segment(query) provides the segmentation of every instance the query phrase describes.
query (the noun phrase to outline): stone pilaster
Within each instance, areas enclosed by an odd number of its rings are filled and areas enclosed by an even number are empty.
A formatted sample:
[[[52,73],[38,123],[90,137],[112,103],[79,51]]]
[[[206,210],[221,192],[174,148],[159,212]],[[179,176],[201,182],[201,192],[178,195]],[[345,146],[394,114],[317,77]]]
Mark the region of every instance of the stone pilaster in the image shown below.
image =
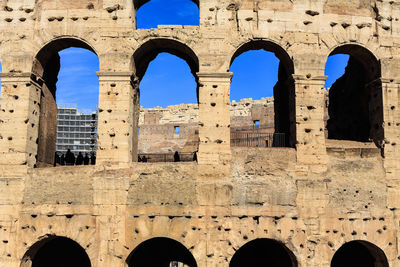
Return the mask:
[[[44,82],[37,79],[31,80],[31,73],[1,73],[2,82],[1,80],[2,90],[1,89],[0,115],[0,172],[2,177],[23,175],[29,167],[34,167],[36,163],[39,122],[40,106],[40,83]]]
[[[324,90],[325,81],[327,77],[325,76],[310,77],[301,75],[292,75],[295,81],[296,109],[296,117],[297,161],[298,163],[297,170],[299,174],[306,175],[309,171],[317,173],[321,173],[327,169],[327,155],[326,150],[324,128],[325,130],[324,119],[324,107],[325,103]]]
[[[98,130],[98,141],[97,164],[113,164],[130,163],[137,158],[137,123],[135,119],[135,100],[138,92],[133,80],[133,74],[130,72],[98,72],[99,80],[99,107]],[[133,128],[136,124],[136,129]]]
[[[383,115],[383,120],[384,142],[383,146],[384,152],[384,165],[386,170],[386,174],[389,179],[399,179],[400,169],[400,144],[397,143],[400,137],[400,131],[399,127],[400,123],[400,80],[382,79],[382,93]]]
[[[199,83],[199,134],[200,140],[198,158],[199,164],[212,165],[227,165],[230,161],[231,157],[230,142],[230,85],[233,73],[198,73]]]

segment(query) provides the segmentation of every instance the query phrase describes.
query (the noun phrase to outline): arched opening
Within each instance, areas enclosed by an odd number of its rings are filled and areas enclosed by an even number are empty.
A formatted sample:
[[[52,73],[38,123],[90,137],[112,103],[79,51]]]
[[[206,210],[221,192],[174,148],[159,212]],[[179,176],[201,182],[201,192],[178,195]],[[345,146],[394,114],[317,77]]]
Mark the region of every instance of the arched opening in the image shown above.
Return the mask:
[[[97,144],[97,112],[99,89],[98,79],[96,72],[99,68],[98,58],[93,49],[83,41],[70,38],[63,38],[51,42],[40,50],[35,59],[32,72],[32,81],[42,90],[39,98],[40,108],[39,124],[38,149],[35,166],[40,167],[63,165],[87,165],[95,163]]]
[[[384,137],[383,128],[383,111],[381,75],[380,63],[374,55],[365,48],[358,45],[344,45],[333,50],[327,63],[326,72],[329,78],[330,73],[344,72],[344,74],[332,84],[332,81],[326,85],[328,93],[327,100],[327,109],[326,120],[327,138],[331,139],[364,142],[369,142],[373,141],[380,148]],[[344,71],[333,69],[329,66],[335,65],[343,65],[347,60],[347,65]]]
[[[284,49],[275,43],[267,41],[252,41],[241,46],[232,57],[230,69],[234,74],[231,86],[231,146],[258,147],[294,147],[296,143],[295,92],[295,87],[292,75],[294,72],[294,66],[292,60]]]
[[[293,253],[283,244],[275,240],[269,239],[256,239],[247,243],[237,251],[232,258],[230,262],[229,267],[239,267],[256,266],[291,267],[297,267],[297,261]]]
[[[126,261],[129,267],[151,266],[158,267],[174,267],[178,266],[193,267],[197,267],[197,264],[192,254],[185,246],[178,242],[172,239],[162,237],[158,237],[143,242],[139,246],[135,248]]]
[[[21,267],[51,267],[55,266],[62,267],[90,267],[91,265],[90,260],[86,252],[79,244],[72,240],[68,238],[55,236],[48,236],[48,237],[34,244],[25,254],[22,260]]]
[[[183,25],[198,26],[200,18],[199,11],[199,0],[174,0],[170,1],[158,0],[134,0],[134,4],[136,12],[136,24],[138,29],[145,29],[156,28],[160,25]]]
[[[198,138],[198,84],[196,76],[199,67],[197,57],[189,47],[176,41],[164,39],[150,40],[140,47],[133,56],[134,64],[134,71],[140,84],[137,89],[139,96],[137,106],[142,105],[135,116],[138,123],[138,149],[139,155],[138,160],[143,162],[182,161],[193,161],[199,144]]]
[[[352,241],[345,244],[335,253],[332,259],[331,267],[389,267],[388,261],[384,252],[379,248],[373,244],[366,241]]]

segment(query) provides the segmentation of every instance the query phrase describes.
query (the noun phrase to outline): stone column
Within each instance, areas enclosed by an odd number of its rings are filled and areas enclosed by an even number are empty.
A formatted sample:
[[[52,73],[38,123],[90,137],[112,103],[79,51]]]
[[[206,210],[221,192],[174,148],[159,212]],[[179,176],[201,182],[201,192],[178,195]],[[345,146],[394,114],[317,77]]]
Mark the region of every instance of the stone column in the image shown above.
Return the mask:
[[[2,88],[1,92],[0,113],[0,177],[13,177],[22,175],[26,172],[28,168],[35,166],[38,147],[38,137],[40,105],[40,98],[41,94],[40,85],[43,81],[39,79],[35,79],[31,80],[31,73],[2,73],[0,77],[2,78],[1,83]]]
[[[317,173],[324,172],[327,168],[327,157],[325,139],[324,107],[325,103],[324,88],[326,76],[321,76],[311,77],[311,75],[292,75],[295,81],[296,109],[296,113],[297,163],[297,171],[299,175],[307,175],[309,171]]]
[[[97,164],[127,164],[137,159],[137,128],[136,109],[138,109],[138,91],[133,78],[133,73],[129,72],[98,72],[99,80],[99,106],[98,129],[98,139]]]
[[[233,73],[197,73],[199,80],[199,134],[200,140],[198,158],[198,163],[202,165],[229,165],[231,157],[230,142],[230,85]]]
[[[386,170],[386,174],[389,179],[398,179],[398,175],[400,174],[400,144],[396,141],[400,139],[400,131],[399,127],[400,123],[400,80],[385,79],[381,79],[382,83],[382,94],[383,114],[383,120],[384,142],[383,146],[384,152],[384,165]]]

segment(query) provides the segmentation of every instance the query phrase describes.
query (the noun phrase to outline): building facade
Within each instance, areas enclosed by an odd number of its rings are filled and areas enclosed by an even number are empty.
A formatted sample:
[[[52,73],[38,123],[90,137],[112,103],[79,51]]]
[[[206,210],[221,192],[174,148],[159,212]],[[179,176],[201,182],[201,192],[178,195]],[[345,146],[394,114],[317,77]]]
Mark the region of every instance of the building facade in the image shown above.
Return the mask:
[[[67,107],[58,107],[57,126],[57,130],[56,153],[65,154],[69,148],[76,156],[80,152],[84,155],[86,154],[95,153],[97,150],[97,112],[87,113],[80,113],[76,107],[69,108]]]

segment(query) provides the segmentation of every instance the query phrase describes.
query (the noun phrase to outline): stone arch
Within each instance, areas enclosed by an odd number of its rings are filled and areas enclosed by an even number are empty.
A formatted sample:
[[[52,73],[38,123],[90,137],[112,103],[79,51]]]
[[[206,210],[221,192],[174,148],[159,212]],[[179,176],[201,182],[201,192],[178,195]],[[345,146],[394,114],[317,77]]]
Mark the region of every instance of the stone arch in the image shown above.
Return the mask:
[[[329,90],[328,112],[329,118],[327,122],[328,139],[332,139],[356,141],[366,142],[373,140],[378,147],[382,147],[382,142],[384,138],[383,123],[383,107],[381,73],[381,65],[379,59],[367,48],[360,44],[345,44],[334,47],[330,52],[329,56],[340,54],[346,54],[350,56],[349,62],[346,68],[344,75],[335,82]]]
[[[229,66],[231,66],[233,62],[237,57],[246,52],[252,50],[263,50],[274,53],[276,57],[280,60],[278,75],[278,81],[274,87],[274,119],[275,133],[285,134],[285,146],[292,147],[296,146],[296,115],[295,92],[295,85],[293,75],[295,71],[293,59],[283,47],[275,42],[268,40],[252,40],[240,45],[231,56]]]
[[[262,49],[266,51],[274,53],[281,62],[283,66],[287,72],[293,74],[295,73],[294,68],[294,64],[293,60],[287,51],[279,44],[271,40],[251,40],[246,42],[242,43],[238,46],[236,48],[233,53],[231,53],[229,66],[231,66],[234,60],[239,56],[245,52],[252,50],[258,50]]]
[[[331,267],[355,267],[359,266],[366,267],[389,267],[388,261],[384,251],[375,245],[369,242],[361,240],[354,240],[356,241],[351,241],[345,244],[337,250],[332,259],[331,263]]]
[[[51,40],[44,44],[38,52],[35,57],[32,72],[41,76],[42,76],[46,66],[58,52],[71,47],[82,48],[86,49],[92,52],[97,55],[98,54],[93,46],[87,41],[79,37],[73,36],[62,36],[64,37],[59,37]]]
[[[145,4],[149,2],[150,1],[152,0],[133,0],[134,6],[136,11]],[[199,7],[199,0],[190,0],[193,2]]]
[[[236,251],[232,258],[228,267],[262,266],[287,267],[297,267],[298,265],[297,260],[295,256],[292,251],[287,248],[284,244],[276,240],[272,239],[264,238],[259,238],[261,239],[256,239],[249,242]]]
[[[39,106],[39,112],[38,149],[36,160],[36,166],[39,167],[51,166],[54,162],[54,156],[56,149],[57,119],[56,88],[56,84],[58,80],[58,75],[60,68],[60,58],[58,52],[71,47],[81,48],[89,50],[98,56],[98,55],[93,46],[81,38],[67,36],[69,37],[61,37],[51,40],[42,47],[36,55],[33,62],[31,78],[34,84],[41,88],[41,93],[38,97],[40,105]]]
[[[331,48],[328,53],[329,53],[325,60],[325,65],[329,56],[340,54],[347,54],[360,60],[363,65],[366,69],[369,75],[373,77],[379,78],[381,75],[381,70],[378,58],[372,50],[366,46],[360,43],[353,43],[349,44],[338,44]]]
[[[73,240],[66,237],[51,235],[49,235],[32,245],[25,254],[22,259],[20,267],[42,267],[61,266],[91,267],[91,263],[89,257],[86,252],[78,243]]]
[[[179,41],[171,39],[161,38],[151,39],[142,44],[134,53],[132,62],[133,66],[132,67],[136,77],[140,80],[142,79],[148,67],[149,63],[155,59],[157,55],[164,52],[169,53],[178,57],[186,61],[190,68],[192,73],[196,79],[197,75],[196,74],[199,70],[199,61],[197,56],[193,49],[187,45]]]
[[[191,252],[182,244],[176,240],[164,237],[157,237],[145,241],[138,245],[131,253],[128,257],[126,261],[128,267],[147,266],[162,266],[169,267],[169,263],[174,262],[180,262],[190,267],[197,267],[196,261]]]

